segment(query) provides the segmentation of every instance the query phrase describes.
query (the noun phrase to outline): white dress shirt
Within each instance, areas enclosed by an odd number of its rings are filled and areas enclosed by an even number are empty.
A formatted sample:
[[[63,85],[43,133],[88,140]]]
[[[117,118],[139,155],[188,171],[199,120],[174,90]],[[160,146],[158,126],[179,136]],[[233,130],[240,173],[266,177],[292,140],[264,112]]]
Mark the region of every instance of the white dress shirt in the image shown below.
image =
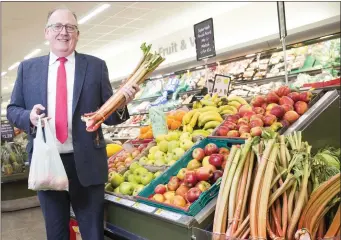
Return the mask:
[[[73,93],[75,74],[75,52],[68,56],[65,65],[66,74],[67,82],[67,103],[68,133],[68,137],[64,144],[60,143],[56,136],[55,120],[56,98],[57,75],[57,71],[61,61],[57,61],[58,57],[50,51],[49,65],[48,70],[48,92],[47,96],[48,106],[48,116],[52,118],[49,121],[50,128],[55,139],[59,153],[69,153],[73,152],[72,133],[72,111]]]

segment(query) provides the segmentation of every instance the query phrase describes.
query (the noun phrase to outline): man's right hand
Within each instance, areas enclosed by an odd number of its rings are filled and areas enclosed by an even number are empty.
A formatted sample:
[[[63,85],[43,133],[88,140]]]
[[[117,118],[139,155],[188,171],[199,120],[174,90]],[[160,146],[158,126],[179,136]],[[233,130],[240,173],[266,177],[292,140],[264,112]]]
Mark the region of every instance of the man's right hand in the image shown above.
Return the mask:
[[[42,113],[40,112],[45,110],[45,107],[40,104],[36,104],[38,105],[34,105],[32,110],[30,114],[30,121],[33,126],[37,126],[38,121],[39,117],[42,118],[46,117],[45,116],[45,113],[40,114]]]

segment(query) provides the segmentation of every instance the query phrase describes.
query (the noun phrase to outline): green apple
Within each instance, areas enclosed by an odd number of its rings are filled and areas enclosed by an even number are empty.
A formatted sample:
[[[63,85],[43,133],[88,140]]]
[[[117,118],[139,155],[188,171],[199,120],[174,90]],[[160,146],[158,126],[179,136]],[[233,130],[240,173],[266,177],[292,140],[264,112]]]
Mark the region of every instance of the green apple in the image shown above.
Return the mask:
[[[161,159],[165,159],[166,155],[164,152],[158,150],[155,154],[154,156],[155,160]]]
[[[148,158],[144,156],[139,159],[139,164],[142,165],[146,164],[146,163],[148,160]]]
[[[146,157],[150,160],[155,160],[154,154],[151,153]]]
[[[129,170],[131,170],[133,172],[138,168],[142,166],[137,162],[134,162],[130,165]]]
[[[160,171],[158,171],[154,173],[154,178],[156,178],[162,174],[162,172]]]
[[[105,186],[105,191],[109,192],[113,192],[114,190],[114,189],[111,183],[107,183]]]
[[[153,175],[154,177],[153,173],[149,172],[146,173],[141,176],[141,184],[145,185],[145,186],[149,184],[153,179]]]
[[[166,164],[169,166],[170,166],[174,164],[175,163],[177,162],[174,160],[171,161]]]
[[[162,140],[158,145],[160,151],[165,152],[163,153],[167,153],[168,149],[168,141],[164,140]]]
[[[128,176],[132,174],[132,171],[131,170],[127,170],[123,175],[125,181],[128,181]]]
[[[159,150],[160,150],[158,146],[154,146],[149,149],[149,154],[155,155],[154,154]]]
[[[188,132],[183,132],[185,133],[182,133],[180,137],[180,141],[181,141],[185,139],[191,140],[192,139],[192,135]]]
[[[134,174],[129,174],[131,175],[128,175],[127,181],[133,183],[139,183],[137,178],[136,178]]]
[[[179,136],[177,132],[173,131],[174,132],[170,132],[166,135],[165,139],[168,141],[178,140],[179,138]]]
[[[167,156],[166,159],[165,159],[167,163],[168,163],[173,160],[174,160],[174,154],[169,152],[168,154],[167,152]]]
[[[157,143],[159,143],[164,140],[165,140],[166,135],[160,135],[155,138],[155,139]]]
[[[176,160],[180,159],[185,153],[185,150],[181,148],[177,148],[173,150],[173,155],[174,155],[173,159]]]
[[[155,161],[156,160],[148,160],[146,164],[149,165],[154,165]]]
[[[166,163],[164,159],[157,159],[154,163],[155,166],[162,166],[166,165]]]
[[[169,142],[168,143],[168,152],[170,153],[175,149],[179,147],[180,145],[179,141],[174,140]]]
[[[134,188],[135,189],[139,184],[140,183],[132,182],[131,183]]]
[[[135,182],[141,183],[141,176],[149,171],[145,168],[141,167],[137,169],[134,171],[135,180],[136,179],[137,181]]]
[[[137,196],[138,195],[141,190],[142,192],[142,190],[145,186],[140,184],[135,187],[132,195],[135,196]]]
[[[110,180],[110,182],[114,189],[115,188],[117,187],[120,186],[120,184],[124,182],[124,178],[121,174],[117,173],[115,173]]]
[[[186,151],[190,149],[194,144],[191,140],[187,139],[183,139],[180,143],[180,147],[184,149]]]
[[[133,191],[134,191],[134,187],[132,183],[127,182],[123,182],[120,186],[119,188],[119,192],[124,195],[132,195]]]
[[[117,187],[116,189],[115,187],[114,193],[120,194],[119,187]]]

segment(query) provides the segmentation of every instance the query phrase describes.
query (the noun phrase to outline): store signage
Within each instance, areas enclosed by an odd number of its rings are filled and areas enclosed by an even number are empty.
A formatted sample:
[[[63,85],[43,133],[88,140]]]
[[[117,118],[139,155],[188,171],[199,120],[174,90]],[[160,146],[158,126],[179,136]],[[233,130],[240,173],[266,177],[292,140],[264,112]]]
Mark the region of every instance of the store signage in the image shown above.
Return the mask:
[[[285,13],[285,9],[284,2],[280,1],[282,2],[277,2],[278,21],[279,25],[279,31],[280,39],[285,38],[287,35],[286,22]]]
[[[1,141],[3,141],[12,142],[14,137],[14,129],[11,124],[7,122],[8,123],[4,122],[1,122]]]
[[[168,46],[164,47],[164,46],[158,48],[158,53],[164,57],[171,55],[178,52],[186,50],[190,47],[190,48],[194,48],[195,46],[195,41],[193,37],[189,37],[188,40],[184,39],[182,39],[179,41],[175,41],[171,42]]]
[[[229,92],[231,82],[231,78],[232,77],[223,75],[217,74],[215,75],[214,84],[212,90],[212,94],[219,94],[217,95],[221,97],[223,96],[227,96]]]
[[[194,32],[196,48],[197,58],[198,61],[208,58],[216,56],[215,46],[214,35],[213,22],[213,18],[211,18],[194,25]]]
[[[168,128],[167,123],[166,116],[162,109],[161,109],[157,107],[153,107],[149,109],[149,117],[151,122],[153,135],[155,138],[160,135],[164,135],[168,134]]]

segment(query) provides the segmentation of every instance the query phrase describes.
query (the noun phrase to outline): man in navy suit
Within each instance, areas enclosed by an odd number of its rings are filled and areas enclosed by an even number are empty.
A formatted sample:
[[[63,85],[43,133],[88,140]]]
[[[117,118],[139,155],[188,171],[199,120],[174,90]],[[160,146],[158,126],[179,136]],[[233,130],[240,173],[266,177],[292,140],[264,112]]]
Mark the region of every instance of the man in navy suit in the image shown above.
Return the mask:
[[[75,213],[83,240],[104,240],[104,228],[103,224],[104,214],[104,185],[108,177],[108,170],[106,158],[106,146],[101,127],[94,133],[86,132],[85,123],[81,121],[81,115],[97,110],[114,94],[109,81],[108,70],[105,62],[99,58],[75,52],[75,48],[78,40],[79,34],[76,15],[67,9],[58,9],[49,13],[44,37],[50,42],[50,55],[35,58],[24,61],[19,65],[17,77],[10,103],[7,108],[7,118],[15,126],[24,130],[28,134],[29,142],[27,146],[27,151],[31,160],[33,149],[33,140],[35,136],[35,128],[39,117],[48,117],[52,132],[56,137],[57,146],[69,180],[69,191],[37,191],[45,221],[47,236],[48,240],[69,240],[70,202]],[[138,85],[122,88],[126,101],[124,105],[110,116],[105,123],[109,125],[118,124],[126,120],[129,116],[126,106],[134,97],[139,90]]]

